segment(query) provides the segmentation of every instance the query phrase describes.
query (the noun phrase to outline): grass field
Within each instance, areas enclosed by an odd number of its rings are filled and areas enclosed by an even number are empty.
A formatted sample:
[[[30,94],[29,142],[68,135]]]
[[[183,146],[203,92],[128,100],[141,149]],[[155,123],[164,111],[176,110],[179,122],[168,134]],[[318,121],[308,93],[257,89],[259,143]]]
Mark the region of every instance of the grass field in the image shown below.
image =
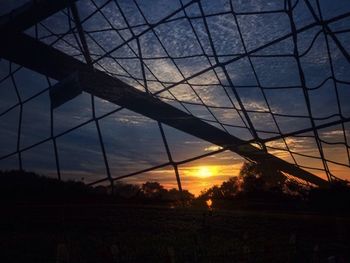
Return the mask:
[[[38,263],[63,262],[176,262],[350,262],[349,252],[350,248],[350,222],[349,218],[319,215],[291,214],[272,212],[236,211],[213,211],[194,209],[173,209],[151,206],[96,205],[92,206],[75,205],[67,206],[38,206],[27,206],[3,207],[0,220],[0,262],[34,262]]]

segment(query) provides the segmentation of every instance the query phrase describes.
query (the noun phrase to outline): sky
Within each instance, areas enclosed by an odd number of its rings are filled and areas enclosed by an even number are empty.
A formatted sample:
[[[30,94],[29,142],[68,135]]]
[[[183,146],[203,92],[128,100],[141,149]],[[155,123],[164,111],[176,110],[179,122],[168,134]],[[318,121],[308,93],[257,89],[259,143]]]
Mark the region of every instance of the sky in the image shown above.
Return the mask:
[[[167,103],[197,117],[222,130],[244,140],[255,139],[249,121],[261,139],[267,139],[283,133],[288,133],[336,121],[350,117],[350,64],[329,34],[325,35],[316,20],[328,20],[350,12],[350,2],[341,0],[308,0],[291,1],[292,17],[288,17],[286,1],[263,0],[177,1],[130,1],[82,0],[76,2],[94,67],[118,78],[136,88],[152,94]],[[92,114],[91,95],[84,93],[54,110],[51,124],[49,86],[55,85],[56,81],[2,59],[0,63],[0,169],[12,169],[18,167],[18,155],[15,151],[43,142],[21,154],[24,169],[36,171],[53,177],[57,177],[54,142],[46,139],[57,135],[56,144],[62,178],[93,182],[106,177],[106,169],[95,123],[91,121]],[[101,119],[99,123],[109,166],[112,176],[116,177],[165,164],[169,161],[157,122],[95,97],[96,116],[101,116],[115,110],[119,110]],[[269,141],[266,145],[270,153],[290,162],[296,162],[312,173],[326,178],[318,147],[319,141],[330,172],[343,179],[350,179],[349,172],[349,124],[345,123],[317,130],[318,142],[313,132],[302,133],[297,137]],[[178,166],[183,187],[197,194],[202,189],[237,175],[244,159],[234,153],[226,151]],[[67,54],[84,61],[77,39],[74,21],[70,20],[68,11],[64,9],[24,32]],[[218,147],[163,124],[172,157],[177,162],[218,150]],[[173,166],[164,167],[121,180],[126,182],[139,183],[156,180],[168,187],[177,187]],[[347,53],[350,45],[350,15],[327,24]],[[0,1],[3,14],[27,1]],[[293,39],[291,21],[300,33]],[[20,106],[10,108],[18,103],[19,98],[24,101],[22,111]],[[310,100],[311,121],[306,100]],[[65,134],[60,134],[80,125],[81,127]],[[316,18],[308,8],[307,2],[315,13]],[[298,60],[294,55],[295,49],[299,55]],[[18,137],[20,120],[20,140]],[[296,153],[291,155],[288,149]]]

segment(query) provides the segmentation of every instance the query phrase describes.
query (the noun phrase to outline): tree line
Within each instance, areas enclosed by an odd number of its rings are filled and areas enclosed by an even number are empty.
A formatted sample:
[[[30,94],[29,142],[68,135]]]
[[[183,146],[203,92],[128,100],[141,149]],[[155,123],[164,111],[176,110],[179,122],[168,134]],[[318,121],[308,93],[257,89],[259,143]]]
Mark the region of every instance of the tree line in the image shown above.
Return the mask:
[[[141,185],[131,184],[115,181],[113,187],[101,185],[94,187],[88,186],[82,182],[68,181],[60,181],[30,172],[20,171],[0,171],[0,201],[5,202],[86,202],[90,203],[97,202],[145,203],[160,204],[174,206],[206,207],[209,199],[212,203],[211,208],[238,209],[242,208],[263,209],[303,209],[333,212],[349,212],[350,192],[349,182],[338,180],[331,183],[327,187],[321,188],[306,184],[273,169],[268,164],[245,162],[242,167],[238,176],[231,177],[220,185],[216,185],[204,190],[196,197],[187,190],[167,189],[158,182],[148,181]]]

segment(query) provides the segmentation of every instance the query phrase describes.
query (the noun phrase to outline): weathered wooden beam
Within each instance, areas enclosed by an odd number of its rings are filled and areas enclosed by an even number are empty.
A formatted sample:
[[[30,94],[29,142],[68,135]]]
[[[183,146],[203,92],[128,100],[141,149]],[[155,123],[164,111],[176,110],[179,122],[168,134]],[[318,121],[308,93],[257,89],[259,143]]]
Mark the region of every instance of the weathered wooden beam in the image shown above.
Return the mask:
[[[272,167],[314,184],[317,185],[325,185],[327,182],[321,178],[298,167],[263,151],[244,141],[221,130],[158,99],[127,84],[101,71],[96,70],[92,70],[90,66],[60,51],[21,33],[6,39],[0,44],[0,56],[37,72],[43,74],[60,81],[77,71],[79,83],[84,91],[100,98],[119,105],[128,109],[165,124],[212,143],[226,148],[244,157],[257,162],[268,162]]]
[[[69,78],[73,73],[77,74],[77,82],[83,90],[98,97],[119,105],[153,119],[212,143],[229,149],[244,157],[257,162],[268,162],[277,169],[285,172],[316,185],[325,185],[326,181],[300,168],[263,151],[246,142],[223,131],[152,96],[136,89],[117,79],[97,70],[91,70],[91,66],[83,63],[20,32],[32,26],[64,8],[71,6],[77,0],[37,0],[28,3],[0,18],[0,31],[4,38],[0,45],[0,56],[23,66],[60,81]]]

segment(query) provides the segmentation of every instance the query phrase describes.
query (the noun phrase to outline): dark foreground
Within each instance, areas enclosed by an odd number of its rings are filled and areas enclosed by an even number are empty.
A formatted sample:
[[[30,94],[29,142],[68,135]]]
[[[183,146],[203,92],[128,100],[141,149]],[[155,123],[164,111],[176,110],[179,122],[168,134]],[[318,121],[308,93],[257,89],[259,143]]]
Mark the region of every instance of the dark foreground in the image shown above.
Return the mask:
[[[213,211],[212,215],[208,210],[180,209],[172,209],[157,207],[110,205],[99,205],[93,206],[73,205],[71,206],[21,206],[3,207],[0,220],[0,262],[34,262],[38,263],[63,262],[79,263],[98,262],[108,263],[113,262],[350,262],[350,219],[343,217],[246,211]]]

